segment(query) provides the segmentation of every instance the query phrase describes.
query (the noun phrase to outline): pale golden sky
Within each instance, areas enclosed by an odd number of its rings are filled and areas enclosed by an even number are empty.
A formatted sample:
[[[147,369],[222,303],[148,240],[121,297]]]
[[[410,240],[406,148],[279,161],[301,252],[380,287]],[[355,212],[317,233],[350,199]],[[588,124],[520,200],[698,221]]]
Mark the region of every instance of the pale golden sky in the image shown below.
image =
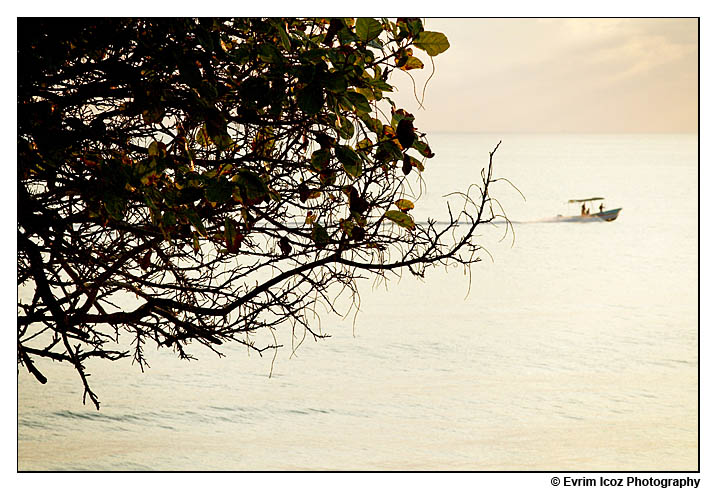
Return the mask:
[[[397,73],[390,81],[400,89],[392,98],[418,117],[417,126],[424,131],[527,132],[698,132],[698,20],[693,19],[445,19],[430,18],[425,21],[426,29],[446,33],[452,48],[434,59],[437,71],[427,87],[424,103],[426,110],[420,110],[412,95],[412,84],[405,73]],[[424,56],[426,70],[410,72],[416,77],[418,97],[431,70],[428,57]]]

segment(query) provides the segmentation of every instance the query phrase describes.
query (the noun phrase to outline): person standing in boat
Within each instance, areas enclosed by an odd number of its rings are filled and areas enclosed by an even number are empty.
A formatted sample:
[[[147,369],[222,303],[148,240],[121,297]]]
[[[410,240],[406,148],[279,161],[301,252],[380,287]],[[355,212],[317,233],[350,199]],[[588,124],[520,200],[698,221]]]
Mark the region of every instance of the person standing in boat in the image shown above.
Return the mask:
[[[585,203],[582,203],[581,211],[581,215],[583,216],[587,214],[587,211]]]
[[[599,211],[602,213],[603,212],[604,206],[603,202],[602,202],[599,207]]]

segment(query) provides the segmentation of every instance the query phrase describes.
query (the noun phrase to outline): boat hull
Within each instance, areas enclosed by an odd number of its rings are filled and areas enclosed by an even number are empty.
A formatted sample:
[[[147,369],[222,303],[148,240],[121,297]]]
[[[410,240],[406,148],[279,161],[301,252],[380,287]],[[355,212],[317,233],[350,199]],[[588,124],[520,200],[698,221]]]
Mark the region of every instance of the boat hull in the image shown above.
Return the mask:
[[[608,210],[601,212],[589,215],[590,216],[596,216],[601,219],[605,221],[613,221],[617,218],[619,213],[623,208],[618,208],[616,209]]]
[[[622,208],[616,208],[618,209],[607,210],[600,212],[586,215],[572,216],[566,216],[558,215],[554,221],[571,222],[587,222],[600,220],[609,222],[617,219],[618,215]]]

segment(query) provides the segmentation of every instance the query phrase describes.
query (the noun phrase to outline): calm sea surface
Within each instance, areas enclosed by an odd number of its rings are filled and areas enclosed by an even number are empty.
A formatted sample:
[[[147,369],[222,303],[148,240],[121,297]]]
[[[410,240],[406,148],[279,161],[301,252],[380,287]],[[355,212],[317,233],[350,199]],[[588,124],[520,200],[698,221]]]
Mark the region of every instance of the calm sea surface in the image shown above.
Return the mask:
[[[91,381],[102,402],[101,412],[82,404],[81,383],[72,369],[51,363],[39,364],[50,381],[42,387],[21,368],[18,375],[18,457],[21,470],[666,470],[697,469],[698,209],[698,164],[696,135],[514,135],[435,134],[430,141],[436,154],[424,173],[427,189],[414,216],[441,218],[445,210],[443,195],[477,181],[497,140],[504,140],[495,158],[495,177],[506,177],[525,194],[526,202],[507,182],[497,182],[492,192],[514,223],[514,232],[503,239],[505,223],[483,227],[481,241],[488,252],[468,277],[462,270],[433,269],[422,282],[407,275],[386,285],[361,284],[361,309],[356,319],[323,315],[320,329],[333,337],[317,342],[307,338],[292,357],[290,332],[278,332],[278,341],[286,346],[277,353],[271,378],[272,354],[260,357],[239,347],[226,346],[224,359],[197,348],[198,361],[182,362],[169,352],[148,352],[151,368],[143,373],[129,361],[91,365]],[[607,208],[624,207],[616,222],[554,223],[539,220],[569,214],[568,199],[603,195]]]

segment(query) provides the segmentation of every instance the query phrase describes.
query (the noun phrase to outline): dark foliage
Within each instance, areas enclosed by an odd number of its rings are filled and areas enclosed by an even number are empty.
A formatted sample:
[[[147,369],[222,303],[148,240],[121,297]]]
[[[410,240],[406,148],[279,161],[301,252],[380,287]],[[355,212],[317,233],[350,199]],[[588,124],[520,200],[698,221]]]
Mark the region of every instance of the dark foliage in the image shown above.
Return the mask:
[[[443,34],[425,31],[419,19],[378,20],[316,19],[20,19],[18,27],[18,285],[24,292],[18,303],[18,360],[42,383],[47,382],[36,361],[49,359],[73,364],[82,380],[86,396],[99,408],[99,400],[88,384],[85,362],[92,357],[113,360],[131,356],[143,368],[145,343],[170,348],[186,359],[190,341],[214,348],[233,340],[261,352],[278,344],[256,345],[253,334],[285,326],[321,337],[308,322],[318,302],[333,310],[335,294],[356,295],[356,279],[406,271],[421,276],[427,266],[438,264],[469,265],[479,260],[473,235],[488,201],[491,167],[478,189],[479,197],[439,228],[435,222],[415,223],[406,180],[418,177],[433,154],[414,117],[390,101],[389,73],[422,69],[413,48],[435,57],[450,46]],[[468,222],[457,232],[457,221]]]

